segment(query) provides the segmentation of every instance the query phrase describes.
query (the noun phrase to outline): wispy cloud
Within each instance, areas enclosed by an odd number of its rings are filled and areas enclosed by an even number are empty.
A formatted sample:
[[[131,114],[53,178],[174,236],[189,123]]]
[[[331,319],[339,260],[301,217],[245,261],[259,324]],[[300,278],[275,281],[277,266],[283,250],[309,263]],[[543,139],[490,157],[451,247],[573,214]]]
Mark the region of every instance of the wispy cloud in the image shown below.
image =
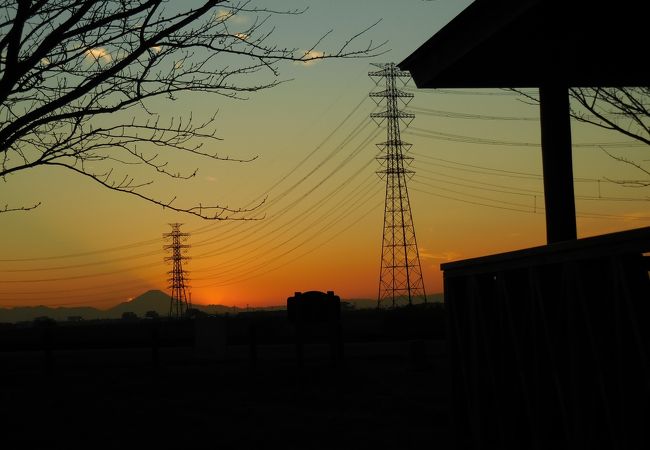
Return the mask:
[[[424,248],[420,247],[419,251],[419,255],[421,259],[425,260],[438,261],[442,261],[447,262],[457,260],[462,256],[460,253],[453,251],[444,251],[435,253],[431,252]]]
[[[235,11],[226,9],[221,9],[215,13],[213,17],[213,20],[218,23],[222,23],[227,21],[233,24],[243,25],[249,22],[249,18],[246,16],[241,14],[237,14]]]
[[[111,62],[113,58],[109,52],[105,48],[99,47],[91,48],[85,51],[86,57],[95,61]]]
[[[217,181],[217,178],[216,178],[212,176],[206,176],[204,179],[209,182],[213,182]]]
[[[303,61],[296,61],[296,65],[297,64],[304,66],[310,66],[316,63],[325,56],[324,52],[319,51],[315,50],[310,50],[305,52],[301,57]]]

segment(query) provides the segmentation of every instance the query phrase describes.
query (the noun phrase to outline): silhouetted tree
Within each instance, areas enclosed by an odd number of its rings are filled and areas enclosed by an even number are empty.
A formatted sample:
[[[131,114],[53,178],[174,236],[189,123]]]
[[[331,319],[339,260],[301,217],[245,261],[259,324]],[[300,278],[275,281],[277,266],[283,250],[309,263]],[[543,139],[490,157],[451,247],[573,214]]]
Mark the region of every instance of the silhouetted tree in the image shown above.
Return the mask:
[[[650,87],[624,87],[622,88],[570,88],[570,95],[574,102],[575,106],[572,110],[572,116],[578,121],[591,124],[606,129],[616,131],[650,146]],[[650,177],[650,170],[641,163],[613,153],[603,148],[604,152],[617,161],[630,165]],[[650,182],[638,180],[632,181],[617,181],[621,184],[638,187],[650,186]]]
[[[143,188],[153,182],[137,178],[125,172],[130,165],[137,164],[175,179],[191,179],[197,172],[184,173],[174,170],[158,152],[164,150],[196,155],[214,160],[247,161],[223,156],[202,146],[218,139],[213,128],[214,118],[198,123],[190,117],[162,118],[156,111],[163,99],[170,100],[187,91],[241,98],[248,93],[279,85],[278,63],[285,61],[307,61],[326,58],[350,58],[377,54],[382,45],[369,44],[353,49],[353,44],[368,28],[352,36],[330,54],[315,50],[330,33],[326,33],[305,49],[283,48],[271,42],[270,19],[279,14],[301,14],[305,10],[279,11],[257,7],[250,1],[202,0],[194,7],[186,3],[160,0],[30,0],[0,1],[0,177],[6,182],[9,175],[38,166],[59,166],[91,179],[109,189],[131,194],[164,207],[210,219],[241,219],[246,209],[232,209],[219,204],[180,206],[147,193]],[[0,212],[32,209],[36,206],[5,206]]]
[[[650,146],[650,87],[625,87],[621,88],[569,88],[570,96],[575,102],[571,115],[578,121],[595,125],[602,128],[616,131]]]

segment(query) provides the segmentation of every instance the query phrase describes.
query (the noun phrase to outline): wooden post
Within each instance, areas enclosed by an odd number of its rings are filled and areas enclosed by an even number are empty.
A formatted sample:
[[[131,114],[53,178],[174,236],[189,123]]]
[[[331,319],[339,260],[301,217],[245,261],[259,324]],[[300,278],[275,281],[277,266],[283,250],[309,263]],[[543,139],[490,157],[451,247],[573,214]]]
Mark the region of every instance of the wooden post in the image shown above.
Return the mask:
[[[548,84],[539,87],[541,135],[547,234],[547,244],[567,240],[573,240],[577,239],[572,163],[572,152],[568,89],[560,84]]]

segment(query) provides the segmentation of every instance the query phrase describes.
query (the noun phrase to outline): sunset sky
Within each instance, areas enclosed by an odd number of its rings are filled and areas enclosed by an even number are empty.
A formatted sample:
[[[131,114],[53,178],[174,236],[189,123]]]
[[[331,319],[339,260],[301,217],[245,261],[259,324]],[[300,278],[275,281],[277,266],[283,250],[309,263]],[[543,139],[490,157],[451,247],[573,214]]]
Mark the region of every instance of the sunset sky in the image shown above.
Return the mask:
[[[377,298],[385,187],[375,172],[378,168],[376,143],[385,138],[385,130],[373,123],[368,114],[379,110],[367,94],[376,87],[368,75],[372,62],[400,62],[472,2],[465,0],[374,0],[274,1],[276,8],[310,6],[303,15],[271,17],[276,28],[271,38],[281,45],[307,49],[331,28],[333,32],[317,47],[317,51],[333,51],[352,35],[380,20],[355,45],[387,41],[385,54],[369,58],[279,64],[280,78],[289,81],[269,90],[253,93],[244,101],[200,94],[181,96],[176,101],[158,100],[152,106],[165,118],[191,115],[198,123],[217,112],[217,135],[224,140],[210,144],[210,150],[239,159],[258,158],[247,163],[181,158],[164,148],[160,152],[175,168],[199,171],[192,181],[164,180],[143,171],[141,178],[157,180],[148,192],[187,204],[220,204],[235,208],[261,204],[250,216],[254,221],[208,221],[166,210],[129,195],[109,191],[66,170],[49,167],[21,171],[0,184],[0,205],[42,203],[36,210],[0,214],[0,306],[49,305],[86,305],[105,309],[151,289],[168,290],[163,235],[170,231],[169,223],[183,222],[182,231],[191,233],[188,269],[193,303],[241,306],[281,305],[294,291],[333,290],[343,298]],[[442,292],[440,263],[545,244],[545,234],[538,108],[520,96],[503,90],[417,90],[411,81],[406,88],[416,96],[407,109],[417,116],[402,138],[412,144],[414,177],[408,184],[427,294]],[[650,225],[649,195],[647,190],[622,186],[609,180],[644,178],[638,170],[613,160],[605,151],[633,160],[647,159],[647,149],[618,134],[573,121],[574,169],[579,238]],[[253,18],[242,15],[232,22],[244,30]]]

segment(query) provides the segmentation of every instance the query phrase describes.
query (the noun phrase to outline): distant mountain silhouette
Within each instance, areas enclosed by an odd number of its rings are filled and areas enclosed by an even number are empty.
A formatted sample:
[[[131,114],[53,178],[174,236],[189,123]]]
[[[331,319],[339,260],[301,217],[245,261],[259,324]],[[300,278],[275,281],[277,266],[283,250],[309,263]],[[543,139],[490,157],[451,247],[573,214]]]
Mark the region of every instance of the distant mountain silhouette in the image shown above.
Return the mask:
[[[38,317],[46,316],[59,321],[64,321],[71,317],[81,317],[88,320],[104,318],[105,312],[91,307],[71,307],[73,308],[61,307],[53,308],[45,306],[36,306],[34,307],[26,307],[0,308],[0,322],[14,322],[31,321]]]
[[[161,316],[165,316],[169,314],[171,297],[167,294],[159,290],[150,290],[129,301],[121,303],[106,311],[107,318],[120,318],[124,312],[132,312],[143,318],[148,311],[155,311]],[[236,313],[243,310],[240,308],[230,306],[210,304],[212,305],[193,305],[193,308],[211,314]]]
[[[120,318],[124,312],[132,312],[143,318],[148,311],[155,311],[162,316],[169,314],[171,296],[159,290],[150,290],[126,302],[121,303],[105,311],[105,318]]]
[[[377,298],[371,299],[348,299],[342,300],[346,302],[351,303],[357,309],[369,309],[377,307]],[[444,299],[444,294],[440,293],[427,295],[427,303],[443,303]],[[421,296],[413,297],[413,303],[416,304],[423,303],[423,299]],[[388,307],[391,305],[387,304],[384,306]]]
[[[162,318],[169,313],[171,299],[169,295],[159,290],[150,290],[128,301],[119,304],[106,310],[102,310],[91,307],[58,307],[54,308],[45,306],[0,308],[0,321],[5,323],[31,321],[38,317],[46,316],[59,321],[65,321],[72,317],[81,318],[85,320],[104,319],[120,319],[123,313],[128,312],[134,313],[139,317],[144,317],[148,311],[156,311]],[[194,308],[209,314],[237,313],[250,309],[221,305],[194,305]],[[249,310],[272,309],[282,309],[285,305],[272,307],[253,308]]]
[[[150,290],[128,301],[119,304],[107,310],[102,310],[91,307],[58,307],[54,308],[45,306],[0,308],[0,322],[10,323],[14,322],[31,321],[38,317],[46,316],[59,321],[65,321],[72,317],[79,317],[85,320],[104,319],[119,319],[125,311],[134,313],[139,317],[144,317],[148,311],[156,311],[161,317],[165,317],[169,312],[170,304],[170,296],[159,290]],[[254,308],[242,308],[230,306],[210,304],[212,305],[194,305],[195,308],[209,314],[235,314],[246,311],[272,310],[285,309],[285,304],[274,306]],[[353,305],[355,309],[364,309],[375,308],[377,304],[377,299],[341,299]],[[428,295],[428,302],[443,302],[443,294]],[[421,303],[421,299],[415,298],[414,303]]]

